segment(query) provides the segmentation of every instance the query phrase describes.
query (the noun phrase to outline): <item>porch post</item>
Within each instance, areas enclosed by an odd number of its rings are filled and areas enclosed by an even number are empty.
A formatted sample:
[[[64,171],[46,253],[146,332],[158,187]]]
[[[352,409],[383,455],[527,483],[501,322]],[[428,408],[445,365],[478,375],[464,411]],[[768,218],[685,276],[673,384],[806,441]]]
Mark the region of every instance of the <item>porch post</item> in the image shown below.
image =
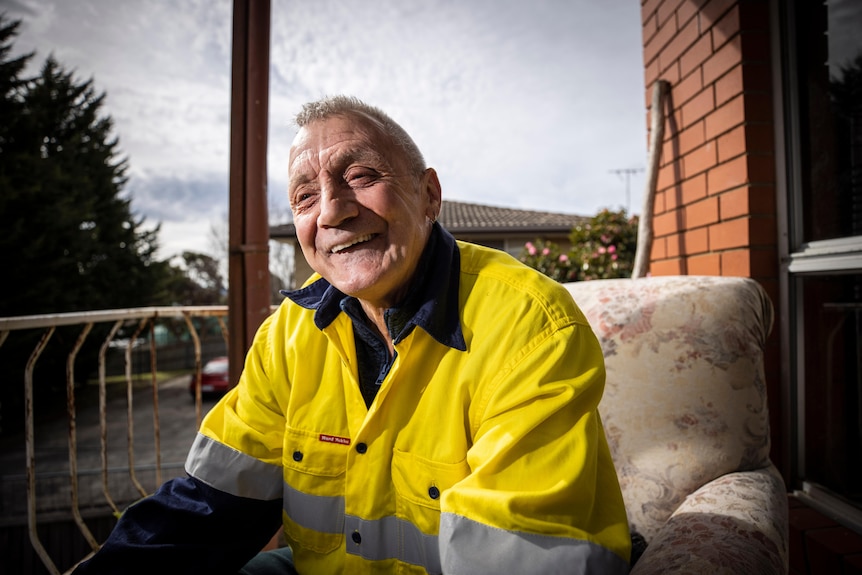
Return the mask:
[[[233,0],[232,80],[230,144],[229,259],[229,331],[228,346],[230,382],[235,386],[241,372],[245,355],[251,344],[255,331],[268,314],[270,305],[270,284],[268,262],[267,170],[267,140],[270,16],[270,0]]]

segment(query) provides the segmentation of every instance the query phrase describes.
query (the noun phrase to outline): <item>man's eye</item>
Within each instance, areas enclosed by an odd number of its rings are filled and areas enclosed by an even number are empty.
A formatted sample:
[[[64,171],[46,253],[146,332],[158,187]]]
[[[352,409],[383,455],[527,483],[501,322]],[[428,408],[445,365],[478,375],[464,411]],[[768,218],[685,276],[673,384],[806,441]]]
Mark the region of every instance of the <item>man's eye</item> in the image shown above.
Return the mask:
[[[308,204],[312,202],[315,194],[311,192],[298,192],[293,196],[292,203],[293,207],[301,207]]]
[[[352,187],[361,187],[369,185],[375,181],[376,177],[376,173],[365,170],[350,170],[345,175],[344,180]]]

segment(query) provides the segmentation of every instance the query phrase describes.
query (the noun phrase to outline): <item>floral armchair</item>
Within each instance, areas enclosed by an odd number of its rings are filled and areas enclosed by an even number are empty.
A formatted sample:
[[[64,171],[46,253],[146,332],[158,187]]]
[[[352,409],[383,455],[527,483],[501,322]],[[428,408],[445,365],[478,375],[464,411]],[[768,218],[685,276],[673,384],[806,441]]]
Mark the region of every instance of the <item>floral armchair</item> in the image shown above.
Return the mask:
[[[606,360],[607,382],[600,410],[620,481],[632,528],[649,544],[633,568],[632,575],[659,573],[758,574],[786,573],[788,568],[788,520],[787,497],[783,480],[769,458],[769,430],[762,352],[774,318],[771,302],[759,284],[749,278],[672,276],[637,279],[612,279],[565,284],[599,337]]]

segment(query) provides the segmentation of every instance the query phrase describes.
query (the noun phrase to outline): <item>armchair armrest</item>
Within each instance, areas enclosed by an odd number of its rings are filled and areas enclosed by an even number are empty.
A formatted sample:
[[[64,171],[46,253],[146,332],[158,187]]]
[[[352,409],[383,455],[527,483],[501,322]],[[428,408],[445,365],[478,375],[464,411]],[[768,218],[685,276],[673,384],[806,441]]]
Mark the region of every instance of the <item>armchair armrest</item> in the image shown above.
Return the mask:
[[[651,541],[646,551],[631,571],[632,575],[680,573],[739,574],[786,574],[788,569],[787,497],[783,480],[775,467],[771,465],[763,469],[731,473],[718,478],[706,484],[687,497]]]

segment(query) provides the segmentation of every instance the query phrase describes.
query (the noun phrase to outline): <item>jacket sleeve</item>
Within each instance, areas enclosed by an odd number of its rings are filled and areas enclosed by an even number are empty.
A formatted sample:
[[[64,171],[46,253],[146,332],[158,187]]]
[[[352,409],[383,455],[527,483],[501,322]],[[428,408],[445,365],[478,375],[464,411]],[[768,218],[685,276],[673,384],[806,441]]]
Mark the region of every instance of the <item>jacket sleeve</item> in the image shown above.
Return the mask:
[[[443,572],[448,575],[510,572],[517,573],[628,573],[630,538],[621,492],[597,409],[604,385],[605,372],[602,351],[591,329],[584,323],[576,323],[558,330],[548,330],[514,354],[470,409],[473,443],[468,452],[469,475],[442,495],[439,540]]]
[[[134,504],[125,511],[114,529],[99,551],[74,571],[75,575],[98,574],[102,575],[152,573],[154,568],[171,573],[234,573],[266,545],[281,523],[281,500],[264,501],[233,496],[213,488],[194,478],[188,477],[169,480],[154,494]]]

